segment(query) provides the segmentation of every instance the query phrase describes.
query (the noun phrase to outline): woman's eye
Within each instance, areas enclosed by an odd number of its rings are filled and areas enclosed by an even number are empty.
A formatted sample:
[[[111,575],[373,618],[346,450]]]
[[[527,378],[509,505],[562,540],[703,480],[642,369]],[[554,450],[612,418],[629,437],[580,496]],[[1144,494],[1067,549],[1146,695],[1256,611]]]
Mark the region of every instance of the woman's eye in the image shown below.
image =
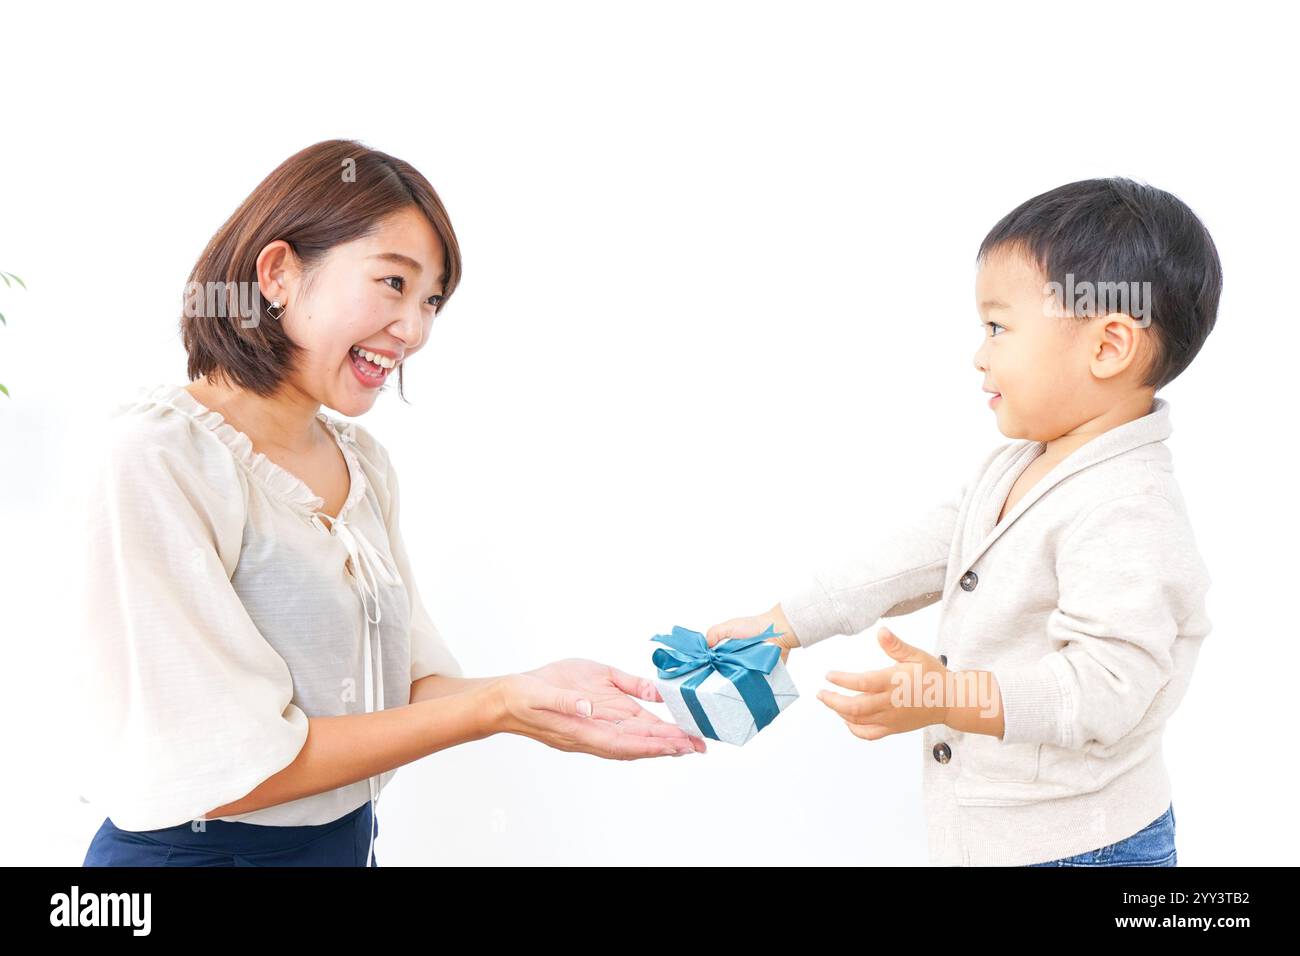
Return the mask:
[[[989,328],[991,337],[996,336],[997,333],[992,330],[995,328],[1005,328],[994,322],[985,322],[986,326]]]
[[[400,293],[404,290],[405,280],[403,276],[390,276],[383,279],[384,282],[396,281],[398,286],[389,286]],[[446,296],[439,294],[430,297],[427,304],[431,305],[436,309],[440,306]]]

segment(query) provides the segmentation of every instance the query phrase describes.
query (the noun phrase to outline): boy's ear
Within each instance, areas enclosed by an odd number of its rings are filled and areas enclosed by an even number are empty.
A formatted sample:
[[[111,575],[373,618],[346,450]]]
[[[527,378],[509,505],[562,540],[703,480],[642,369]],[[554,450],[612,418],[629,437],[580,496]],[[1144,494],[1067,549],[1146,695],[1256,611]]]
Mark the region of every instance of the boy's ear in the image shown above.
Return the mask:
[[[1119,375],[1143,359],[1151,344],[1148,321],[1145,325],[1131,315],[1121,312],[1110,312],[1099,317],[1090,325],[1088,345],[1093,373],[1097,378],[1106,379]]]

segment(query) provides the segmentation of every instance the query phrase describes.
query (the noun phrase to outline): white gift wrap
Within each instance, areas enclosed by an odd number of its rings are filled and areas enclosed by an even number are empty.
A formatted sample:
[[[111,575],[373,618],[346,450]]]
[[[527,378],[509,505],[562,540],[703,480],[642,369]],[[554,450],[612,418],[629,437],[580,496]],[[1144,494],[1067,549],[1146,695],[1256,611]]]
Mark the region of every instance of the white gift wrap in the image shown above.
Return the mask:
[[[724,675],[716,670],[694,690],[719,740],[736,745],[743,745],[758,732],[755,720],[736,685]],[[680,685],[698,674],[697,670],[673,679],[656,679],[655,683],[677,726],[696,736],[704,736],[683,699]],[[769,675],[761,675],[771,687],[778,708],[781,712],[798,697],[798,693],[783,663],[779,660]],[[725,641],[716,646],[721,648]]]

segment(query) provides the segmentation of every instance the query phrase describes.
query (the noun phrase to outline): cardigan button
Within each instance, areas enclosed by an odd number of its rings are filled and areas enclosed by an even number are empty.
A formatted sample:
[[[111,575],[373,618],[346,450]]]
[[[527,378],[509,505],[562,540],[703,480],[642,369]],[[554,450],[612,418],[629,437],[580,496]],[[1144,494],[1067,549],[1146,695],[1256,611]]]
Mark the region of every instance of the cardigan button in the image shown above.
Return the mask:
[[[951,755],[951,751],[948,745],[943,742],[934,745],[933,752],[934,759],[941,764],[945,764],[949,762]]]
[[[973,571],[969,571],[964,574],[960,580],[960,586],[965,590],[969,592],[974,590],[978,582],[978,575]]]

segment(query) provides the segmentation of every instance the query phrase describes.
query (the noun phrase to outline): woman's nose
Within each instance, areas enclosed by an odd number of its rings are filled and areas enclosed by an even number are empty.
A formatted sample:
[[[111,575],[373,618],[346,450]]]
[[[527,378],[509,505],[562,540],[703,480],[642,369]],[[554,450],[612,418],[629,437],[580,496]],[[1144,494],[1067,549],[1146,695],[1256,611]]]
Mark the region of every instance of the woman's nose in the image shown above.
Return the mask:
[[[423,330],[423,317],[417,312],[413,314],[408,310],[403,312],[397,323],[392,329],[393,333],[405,343],[407,353],[414,352],[422,344]]]

